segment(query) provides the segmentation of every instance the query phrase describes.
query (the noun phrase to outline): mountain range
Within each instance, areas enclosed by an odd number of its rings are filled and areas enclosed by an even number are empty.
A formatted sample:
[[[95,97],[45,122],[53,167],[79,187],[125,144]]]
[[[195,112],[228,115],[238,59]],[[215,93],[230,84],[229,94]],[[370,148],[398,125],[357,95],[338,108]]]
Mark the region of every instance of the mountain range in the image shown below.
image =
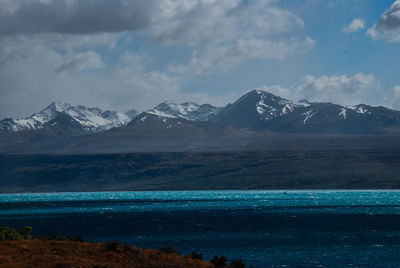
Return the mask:
[[[223,107],[217,107],[207,104],[200,105],[190,102],[179,104],[164,102],[152,109],[141,113],[132,110],[126,113],[114,111],[103,111],[97,108],[90,108],[83,106],[75,106],[61,102],[52,103],[43,110],[23,119],[6,118],[0,122],[0,152],[53,152],[68,153],[150,151],[205,151],[258,149],[261,144],[269,148],[283,144],[287,146],[286,142],[279,143],[283,137],[290,137],[293,142],[297,139],[312,140],[316,137],[336,137],[360,135],[365,136],[400,136],[400,111],[362,104],[354,106],[347,106],[324,102],[310,102],[306,100],[295,102],[258,89],[248,92],[233,103]]]

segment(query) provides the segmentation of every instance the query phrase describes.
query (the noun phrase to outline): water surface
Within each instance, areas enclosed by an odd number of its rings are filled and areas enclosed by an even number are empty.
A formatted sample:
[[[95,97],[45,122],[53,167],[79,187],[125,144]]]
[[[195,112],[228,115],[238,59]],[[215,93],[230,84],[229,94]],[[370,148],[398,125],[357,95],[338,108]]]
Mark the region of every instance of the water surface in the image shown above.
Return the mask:
[[[254,266],[297,267],[344,267],[399,267],[400,260],[400,191],[175,191],[171,192],[122,192],[78,193],[0,194],[0,225],[8,225],[18,228],[24,225],[32,225],[36,236],[48,236],[63,235],[71,237],[79,235],[90,241],[105,241],[114,240],[142,247],[158,248],[168,245],[174,247],[184,254],[189,254],[193,251],[202,252],[207,260],[216,255],[224,255],[229,259],[239,258]]]

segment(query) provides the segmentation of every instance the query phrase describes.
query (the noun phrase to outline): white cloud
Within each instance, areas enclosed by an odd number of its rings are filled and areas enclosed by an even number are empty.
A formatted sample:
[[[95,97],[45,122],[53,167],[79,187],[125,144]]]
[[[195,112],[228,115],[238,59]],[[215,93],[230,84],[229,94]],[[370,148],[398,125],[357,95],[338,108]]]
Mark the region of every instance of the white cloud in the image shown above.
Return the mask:
[[[351,104],[357,104],[364,101],[364,97],[367,96],[370,91],[374,91],[377,89],[378,83],[374,76],[370,74],[359,73],[352,76],[341,75],[323,76],[319,77],[309,76],[304,77],[300,83],[294,87],[294,93],[297,99],[302,98],[312,101],[327,101],[336,103]]]
[[[389,93],[387,99],[389,106],[390,107],[396,109],[400,109],[400,86],[394,86]]]
[[[306,76],[297,84],[288,88],[284,88],[278,85],[268,86],[262,86],[261,89],[268,91],[272,93],[289,99],[298,101],[304,99],[314,102],[329,102],[348,105],[353,105],[361,103],[374,104],[382,104],[383,96],[381,96],[381,100],[378,100],[377,96],[375,96],[381,87],[379,81],[371,74],[358,73],[352,76],[342,75],[338,75],[314,77],[310,75]]]
[[[389,9],[384,12],[381,17],[379,21],[375,24],[367,31],[367,35],[376,40],[380,39],[385,40],[389,42],[400,42],[400,0],[396,0]]]
[[[365,21],[359,18],[355,18],[351,23],[342,29],[346,34],[350,34],[351,33],[356,32],[364,28],[365,28]]]

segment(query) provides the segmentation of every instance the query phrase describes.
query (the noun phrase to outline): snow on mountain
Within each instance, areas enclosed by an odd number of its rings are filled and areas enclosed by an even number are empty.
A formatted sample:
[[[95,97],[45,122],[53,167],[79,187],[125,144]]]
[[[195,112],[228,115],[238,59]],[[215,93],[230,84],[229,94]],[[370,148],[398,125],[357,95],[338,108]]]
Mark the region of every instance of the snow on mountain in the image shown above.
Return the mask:
[[[259,100],[256,105],[256,109],[259,115],[262,116],[265,121],[269,120],[273,118],[281,116],[293,111],[298,105],[297,105],[292,102],[288,100],[271,94],[267,92],[262,90],[257,89],[253,91],[259,95]]]
[[[219,113],[222,108],[217,107],[207,104],[199,105],[195,103],[191,102],[187,102],[180,104],[173,103],[173,102],[166,101],[156,106],[154,109],[145,112],[148,114],[155,115],[160,117],[169,118],[180,118],[185,119],[191,121],[206,121],[213,116]]]
[[[304,113],[301,114],[305,116],[305,117],[303,121],[304,126],[310,118],[311,119],[315,114],[316,113],[312,111],[314,110],[310,110]]]
[[[347,109],[345,108],[341,108],[339,114],[339,115],[343,117],[343,119],[346,119],[347,115]]]
[[[370,112],[370,107],[368,105],[362,104],[358,104],[360,105],[352,106],[346,106],[345,108],[355,111],[356,113],[363,114],[372,114],[371,110]]]
[[[7,118],[1,121],[0,122],[0,129],[6,129],[11,131],[32,130],[37,130],[49,125],[54,125],[61,122],[56,121],[61,115],[66,116],[75,123],[76,123],[86,132],[98,132],[125,125],[132,120],[131,116],[134,114],[131,110],[129,115],[114,111],[103,111],[97,108],[90,108],[83,106],[73,106],[67,103],[61,102],[54,102],[39,113],[36,113],[29,117],[21,119],[17,119]]]

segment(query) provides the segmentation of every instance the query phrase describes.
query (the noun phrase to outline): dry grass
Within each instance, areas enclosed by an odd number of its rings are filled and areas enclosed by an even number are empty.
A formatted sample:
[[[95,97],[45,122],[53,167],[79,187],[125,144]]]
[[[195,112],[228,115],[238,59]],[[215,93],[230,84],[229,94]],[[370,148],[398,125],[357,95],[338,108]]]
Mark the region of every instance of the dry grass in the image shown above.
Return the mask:
[[[203,261],[186,256],[182,256],[175,254],[165,254],[158,250],[143,249],[127,246],[118,245],[115,249],[111,250],[105,245],[101,243],[94,243],[46,240],[31,240],[29,241],[8,241],[0,242],[0,267],[8,267],[13,268],[24,267],[61,267],[59,268],[80,267],[82,268],[91,267],[103,268],[110,267],[188,267],[210,268],[214,266],[208,262]]]

